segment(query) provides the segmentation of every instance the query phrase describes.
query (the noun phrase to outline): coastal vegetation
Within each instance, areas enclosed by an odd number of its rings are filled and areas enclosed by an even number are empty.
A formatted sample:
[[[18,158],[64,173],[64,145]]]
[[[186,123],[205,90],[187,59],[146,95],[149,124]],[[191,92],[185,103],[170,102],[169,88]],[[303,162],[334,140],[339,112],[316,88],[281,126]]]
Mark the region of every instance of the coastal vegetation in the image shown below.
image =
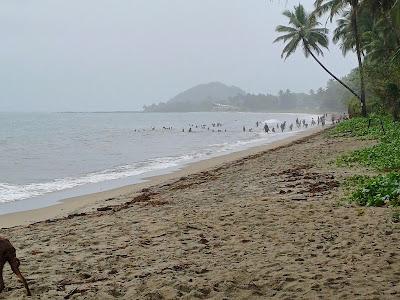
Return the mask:
[[[357,165],[370,168],[380,175],[370,177],[366,176],[351,177],[347,181],[347,185],[352,187],[349,198],[352,201],[364,206],[400,206],[400,126],[398,122],[400,118],[400,0],[315,0],[314,11],[306,12],[302,4],[296,5],[292,11],[287,10],[282,13],[287,17],[289,26],[281,25],[277,26],[276,31],[281,34],[274,42],[283,41],[285,45],[281,54],[285,59],[301,47],[306,57],[311,57],[340,84],[350,92],[346,101],[348,112],[353,118],[340,124],[328,134],[332,137],[346,137],[377,140],[377,144],[363,149],[357,150],[340,157],[337,161],[337,165],[348,168]],[[352,51],[357,57],[358,66],[344,78],[340,79],[331,72],[316,56],[323,55],[323,49],[328,49],[328,30],[320,24],[324,22],[336,22],[336,27],[333,32],[332,42],[339,44],[344,56]]]
[[[391,173],[384,174],[369,178],[370,177],[366,177],[359,181],[359,183],[351,194],[350,196],[350,200],[355,202],[360,205],[365,206],[382,206],[386,205],[395,206],[400,206],[400,174],[396,172],[389,172]]]
[[[400,206],[400,126],[388,117],[384,117],[380,119],[371,118],[371,122],[366,122],[366,118],[355,118],[338,124],[329,134],[331,138],[345,137],[377,140],[379,142],[375,145],[351,152],[338,158],[337,164],[342,167],[350,168],[358,165],[372,169],[372,170],[381,173],[375,176],[355,176],[348,178],[345,184],[350,188],[349,200],[360,205],[371,206]]]

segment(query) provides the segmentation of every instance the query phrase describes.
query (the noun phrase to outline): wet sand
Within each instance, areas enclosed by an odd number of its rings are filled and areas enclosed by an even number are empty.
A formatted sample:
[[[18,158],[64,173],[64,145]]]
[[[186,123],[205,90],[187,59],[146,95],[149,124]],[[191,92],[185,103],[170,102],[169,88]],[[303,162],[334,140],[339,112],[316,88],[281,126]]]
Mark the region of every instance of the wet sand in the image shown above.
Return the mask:
[[[121,194],[96,203],[95,209],[77,210],[69,217],[1,230],[1,235],[9,237],[18,250],[22,270],[28,279],[35,299],[231,299],[398,299],[400,295],[399,225],[391,222],[389,208],[363,208],[340,202],[343,191],[337,184],[351,174],[368,174],[373,172],[364,168],[344,169],[330,163],[340,154],[368,145],[374,142],[342,138],[333,140],[326,138],[324,134],[315,134],[273,149],[258,152],[243,158],[227,161],[211,168],[161,182],[136,192]],[[11,276],[10,270],[6,266],[5,279],[7,289],[0,297],[7,299],[25,299],[23,287]]]

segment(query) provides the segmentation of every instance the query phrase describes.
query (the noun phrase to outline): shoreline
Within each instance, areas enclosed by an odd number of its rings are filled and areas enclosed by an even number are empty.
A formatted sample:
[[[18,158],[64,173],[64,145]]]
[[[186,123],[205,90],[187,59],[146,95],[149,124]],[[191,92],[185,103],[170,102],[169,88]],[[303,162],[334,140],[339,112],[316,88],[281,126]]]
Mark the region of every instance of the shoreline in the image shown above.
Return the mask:
[[[247,151],[247,155],[235,154],[221,163],[209,162],[210,168],[196,166],[198,172],[180,171],[190,175],[161,180],[138,194],[127,193],[115,199],[94,201],[93,211],[75,213],[64,217],[1,230],[1,236],[8,238],[14,246],[20,259],[22,272],[27,279],[34,299],[224,299],[271,299],[308,298],[373,299],[378,298],[399,299],[400,262],[398,258],[399,224],[392,219],[392,209],[381,207],[362,207],[342,201],[346,191],[341,183],[352,176],[370,174],[374,171],[361,166],[345,168],[333,163],[344,154],[376,144],[376,141],[344,137],[331,137],[322,132],[315,132],[292,140]],[[20,299],[25,291],[9,268],[4,268],[6,288],[0,295],[0,299]]]
[[[187,164],[177,170],[165,174],[143,178],[144,182],[128,185],[100,192],[87,194],[83,195],[59,200],[54,205],[18,212],[0,215],[0,228],[4,229],[19,226],[23,226],[52,219],[62,218],[78,212],[87,212],[94,211],[108,200],[111,201],[118,197],[126,195],[133,195],[139,193],[142,189],[158,185],[190,175],[215,168],[222,165],[231,163],[238,160],[257,154],[263,153],[275,149],[288,146],[295,142],[311,137],[321,132],[330,127],[328,124],[325,128],[320,127],[300,132],[294,135],[268,144],[256,146],[243,150]]]

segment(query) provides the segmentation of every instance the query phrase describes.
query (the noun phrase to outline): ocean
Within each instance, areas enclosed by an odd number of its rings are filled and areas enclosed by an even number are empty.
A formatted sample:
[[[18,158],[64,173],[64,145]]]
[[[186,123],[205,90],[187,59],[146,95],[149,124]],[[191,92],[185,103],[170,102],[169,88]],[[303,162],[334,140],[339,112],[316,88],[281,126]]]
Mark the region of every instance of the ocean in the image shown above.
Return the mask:
[[[102,191],[130,184],[142,182],[146,177],[168,173],[190,163],[280,140],[307,129],[303,127],[299,128],[295,125],[296,118],[304,119],[309,123],[318,116],[308,114],[280,113],[200,112],[198,113],[0,113],[0,214],[26,210],[51,205],[64,198]],[[276,129],[276,133],[265,134],[263,127],[265,122]],[[285,131],[277,130],[276,125],[286,121],[288,125]],[[287,128],[291,123],[295,124],[292,132]],[[260,122],[259,128],[255,123]]]

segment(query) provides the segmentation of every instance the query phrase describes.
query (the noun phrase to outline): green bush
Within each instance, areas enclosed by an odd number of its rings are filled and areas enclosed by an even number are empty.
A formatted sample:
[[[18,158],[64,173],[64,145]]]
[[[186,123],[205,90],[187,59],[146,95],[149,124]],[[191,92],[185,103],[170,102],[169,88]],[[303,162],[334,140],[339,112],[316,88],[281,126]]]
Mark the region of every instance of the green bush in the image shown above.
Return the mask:
[[[332,129],[329,133],[330,137],[345,136],[361,137],[371,139],[380,139],[383,135],[381,123],[381,120],[386,134],[391,134],[396,127],[391,120],[387,117],[371,117],[371,123],[368,129],[369,119],[365,118],[357,117],[349,120],[344,121],[340,123]]]
[[[381,142],[377,145],[354,151],[347,155],[340,157],[337,161],[340,166],[350,166],[356,163],[383,171],[387,171],[400,170],[400,125],[393,122],[388,118],[383,117],[382,120],[385,131],[383,133],[379,120],[374,118],[370,128],[368,130],[368,119],[359,118],[355,118],[340,124],[332,131],[331,136],[338,136],[342,135],[361,137],[371,139],[376,139]]]
[[[386,205],[395,206],[400,206],[400,174],[398,173],[393,172],[362,180],[350,197],[350,200],[359,204],[363,206],[382,206]]]
[[[363,149],[354,151],[351,154],[340,157],[337,161],[339,166],[350,166],[356,164],[356,163],[379,170],[384,171],[389,171],[400,170],[400,143],[381,143],[381,144]]]

